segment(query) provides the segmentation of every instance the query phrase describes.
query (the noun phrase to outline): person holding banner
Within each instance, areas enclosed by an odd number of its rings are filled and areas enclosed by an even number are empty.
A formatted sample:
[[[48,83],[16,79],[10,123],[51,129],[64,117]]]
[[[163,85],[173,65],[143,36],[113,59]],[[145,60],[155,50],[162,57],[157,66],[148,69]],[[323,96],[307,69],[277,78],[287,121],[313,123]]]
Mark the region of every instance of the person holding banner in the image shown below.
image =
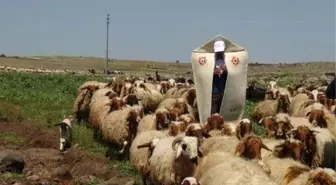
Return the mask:
[[[227,69],[225,63],[225,56],[224,52],[225,48],[225,44],[224,40],[220,39],[216,41],[215,41],[214,45],[215,61],[214,72],[213,76],[212,95],[211,114],[219,113],[224,93],[227,77],[228,74]]]

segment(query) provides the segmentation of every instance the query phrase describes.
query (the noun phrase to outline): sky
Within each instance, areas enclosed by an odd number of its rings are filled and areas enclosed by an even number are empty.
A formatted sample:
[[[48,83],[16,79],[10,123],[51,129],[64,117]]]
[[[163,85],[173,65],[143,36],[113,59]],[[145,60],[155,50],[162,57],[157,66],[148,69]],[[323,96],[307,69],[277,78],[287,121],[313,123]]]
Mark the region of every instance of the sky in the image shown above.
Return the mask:
[[[70,0],[2,0],[0,8],[0,52],[7,55],[32,56],[52,55],[105,57],[106,49],[106,14],[110,13],[109,48],[109,58],[163,61],[173,61],[190,62],[192,50],[219,34],[246,48],[249,54],[249,60],[267,63],[284,62],[289,63],[311,61],[335,61],[335,0],[222,0],[182,0],[159,1],[155,0]]]

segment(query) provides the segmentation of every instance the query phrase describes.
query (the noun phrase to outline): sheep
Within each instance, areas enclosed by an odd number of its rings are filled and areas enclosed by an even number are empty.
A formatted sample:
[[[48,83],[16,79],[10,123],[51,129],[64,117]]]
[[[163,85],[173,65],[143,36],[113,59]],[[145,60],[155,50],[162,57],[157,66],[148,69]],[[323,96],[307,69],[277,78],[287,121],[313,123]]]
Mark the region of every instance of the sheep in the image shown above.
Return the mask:
[[[171,78],[171,79],[168,80],[169,83],[171,87],[175,87],[176,83],[176,81],[175,80]]]
[[[335,169],[335,149],[336,151],[335,142],[335,138],[328,129],[317,127],[309,129],[308,127],[304,126],[300,126],[298,127],[288,132],[288,133],[292,138],[297,139],[301,141],[305,144],[306,151],[310,154],[306,161],[307,165],[313,168],[322,167],[332,168]]]
[[[282,93],[288,96],[289,97],[291,97],[292,93],[289,92],[286,88],[278,87],[276,82],[274,81],[270,81],[268,85],[268,88],[265,95],[265,100],[274,100],[278,98],[280,92],[280,94]]]
[[[144,116],[140,121],[138,125],[137,132],[139,133],[149,131],[156,130],[157,127],[156,122],[156,115],[152,114],[148,114]]]
[[[135,137],[137,133],[137,127],[139,122],[144,115],[143,107],[136,105],[135,106],[122,108],[124,109],[114,111],[108,114],[102,119],[102,123],[101,128],[103,137],[105,141],[112,145],[115,144],[123,148],[119,152],[119,154],[124,154],[127,159],[128,157],[128,152],[127,148],[130,146],[132,141]]]
[[[203,157],[202,153],[198,149],[199,143],[196,137],[183,136],[185,137],[169,137],[163,138],[157,143],[149,160],[150,166],[150,176],[154,183],[164,185],[170,185],[181,184],[182,180],[187,177],[192,176],[196,168],[198,161],[198,157]]]
[[[250,120],[246,118],[239,120],[236,121],[226,122],[225,121],[223,129],[221,131],[221,135],[227,135],[231,136],[235,135],[238,139],[242,139],[245,136],[251,134],[252,130],[252,124]]]
[[[189,89],[183,93],[181,94],[181,98],[185,99],[187,102],[189,106],[193,106],[194,102],[196,99],[196,90],[195,88],[191,88]]]
[[[90,109],[90,103],[94,92],[100,88],[97,86],[89,85],[82,88],[82,92],[77,95],[79,96],[76,97],[73,109],[73,113],[77,119],[78,124],[79,123],[83,120],[84,122],[88,122],[89,113]]]
[[[324,128],[328,128],[331,133],[335,136],[336,136],[336,129],[335,131],[336,125],[336,119],[335,115],[322,109],[313,109],[312,111],[307,114],[309,121],[313,126],[318,127]]]
[[[130,94],[126,95],[123,99],[123,101],[127,104],[131,106],[136,105],[140,105],[142,106],[141,102],[141,98],[140,100],[135,94]]]
[[[141,174],[143,183],[144,185],[148,184],[146,182],[148,179],[150,174],[149,173],[149,165],[148,161],[156,144],[157,144],[160,139],[166,137],[165,133],[158,131],[152,130],[150,131],[146,131],[138,134],[135,138],[130,148],[130,162],[135,169]],[[148,149],[144,147],[149,147]]]
[[[286,137],[286,133],[290,130],[299,126],[306,126],[310,128],[312,128],[312,126],[307,118],[301,117],[290,117],[289,114],[285,113],[278,113],[274,118],[274,122],[270,129],[269,134],[270,132],[272,133],[271,136],[273,136],[273,135],[278,139],[280,138],[285,139]]]
[[[133,92],[140,100],[141,98],[141,103],[144,108],[144,110],[146,113],[153,112],[157,109],[158,106],[164,98],[162,94],[154,88],[150,84],[146,83],[142,84],[140,84],[139,87],[135,87],[133,88]]]
[[[326,112],[330,112],[325,106],[318,102],[316,102],[309,100],[310,101],[307,101],[303,104],[302,104],[298,112],[298,115],[296,116],[303,117],[308,117],[312,110],[316,109],[325,111]]]
[[[162,94],[166,94],[166,93],[169,89],[171,86],[169,82],[167,81],[161,81],[159,85],[160,85],[159,92]]]
[[[316,89],[308,93],[309,100],[318,101],[318,95],[319,93]]]
[[[101,88],[105,88],[107,85],[107,83],[104,83],[96,81],[88,81],[84,83],[77,89],[77,97],[83,90],[84,89],[85,89],[89,86],[98,86],[99,90]]]
[[[170,109],[177,108],[179,110],[179,114],[181,115],[184,114],[191,113],[193,112],[192,107],[188,104],[186,100],[182,98],[166,98],[158,105],[158,109],[161,108],[165,108]]]
[[[93,106],[91,105],[97,101],[100,101],[102,99],[106,99],[104,98],[109,97],[111,99],[118,96],[118,94],[114,91],[111,89],[105,88],[101,88],[103,89],[99,89],[95,91],[91,98],[90,105],[91,108]]]
[[[133,84],[129,82],[124,82],[124,83],[121,89],[120,93],[120,97],[122,98],[130,94],[131,94],[133,88]]]
[[[225,160],[218,164],[208,169],[199,179],[199,184],[204,185],[212,185],[216,184],[221,185],[221,184],[230,185],[242,184],[247,185],[261,185],[259,184],[268,185],[277,185],[263,170],[256,161],[250,162],[245,160],[241,158],[232,156],[232,154],[225,155],[223,154],[222,156]]]
[[[279,97],[275,100],[265,100],[257,104],[255,108],[253,109],[251,117],[253,121],[259,121],[261,118],[269,116],[272,116],[280,112],[288,113],[288,111],[290,103],[289,96],[284,93],[280,93]]]
[[[124,102],[118,97],[110,96],[113,94],[111,93],[107,93],[106,95],[100,98],[96,101],[92,102],[90,110],[89,119],[89,121],[94,131],[94,138],[97,138],[98,131],[101,130],[102,124],[102,119],[108,114],[113,111],[118,110],[119,110],[125,106]],[[110,98],[113,97],[112,99]]]
[[[289,113],[291,116],[295,116],[298,115],[299,110],[302,105],[307,101],[308,101],[309,98],[308,98],[307,94],[303,93],[300,93],[293,97],[293,98],[290,105],[289,109]]]
[[[59,126],[60,138],[60,145],[59,150],[62,152],[71,147],[72,141],[72,126],[71,124],[72,120],[72,116],[70,115],[65,119],[61,122],[54,125],[57,126]]]
[[[331,169],[325,168],[321,168],[313,169],[309,170],[309,169],[296,166],[292,166],[287,169],[287,170],[280,184],[289,185],[313,185],[317,184],[322,185],[322,184],[327,185],[335,185],[336,176],[336,172]]]

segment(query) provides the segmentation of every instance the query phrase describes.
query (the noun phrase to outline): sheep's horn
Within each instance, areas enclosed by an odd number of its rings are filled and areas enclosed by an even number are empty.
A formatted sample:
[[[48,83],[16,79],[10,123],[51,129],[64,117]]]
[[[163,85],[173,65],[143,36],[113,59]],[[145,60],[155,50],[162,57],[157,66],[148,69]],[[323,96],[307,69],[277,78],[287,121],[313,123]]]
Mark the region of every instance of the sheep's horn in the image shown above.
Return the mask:
[[[151,142],[147,142],[149,143],[145,143],[141,145],[139,145],[137,146],[138,150],[139,148],[143,148],[150,147],[151,146]]]
[[[176,144],[180,143],[183,139],[184,138],[180,136],[176,138],[172,143],[172,147],[175,151],[176,148],[175,147]]]

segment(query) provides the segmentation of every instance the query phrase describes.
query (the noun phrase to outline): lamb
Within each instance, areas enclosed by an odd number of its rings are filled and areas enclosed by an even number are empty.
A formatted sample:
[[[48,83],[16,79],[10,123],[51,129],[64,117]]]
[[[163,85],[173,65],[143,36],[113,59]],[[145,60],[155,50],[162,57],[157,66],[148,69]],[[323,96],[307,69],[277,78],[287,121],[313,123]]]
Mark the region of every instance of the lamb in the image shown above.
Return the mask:
[[[62,152],[71,147],[72,141],[72,126],[71,124],[72,120],[72,116],[70,115],[65,119],[61,122],[54,125],[57,126],[59,126],[60,138],[60,146],[59,150],[62,151]]]
[[[148,161],[154,149],[154,148],[160,139],[166,137],[165,133],[158,131],[152,130],[150,131],[146,131],[138,134],[135,138],[130,148],[130,161],[133,167],[141,174],[143,183],[144,185],[148,184],[146,182],[148,179],[150,174],[149,173],[149,165]],[[149,149],[148,149],[144,147],[149,147]]]
[[[103,137],[105,141],[112,145],[115,144],[123,148],[119,152],[119,154],[124,154],[128,159],[128,148],[131,144],[132,141],[135,137],[137,133],[137,128],[139,121],[143,118],[144,114],[143,108],[141,106],[135,105],[136,106],[122,108],[124,109],[114,111],[106,115],[102,120],[102,124],[101,128]]]
[[[153,84],[143,83],[145,84],[140,84],[139,87],[134,87],[133,92],[140,100],[141,98],[141,104],[143,105],[145,113],[154,112],[157,108],[158,106],[164,98],[162,94],[154,88],[150,86]]]
[[[260,119],[268,116],[272,116],[280,112],[288,113],[289,112],[289,108],[290,102],[288,95],[284,94],[285,93],[280,93],[279,97],[275,100],[265,100],[257,104],[257,105],[252,112],[251,118],[255,121],[259,121]]]
[[[328,129],[317,127],[309,129],[308,127],[304,126],[300,126],[295,129],[293,129],[288,133],[292,138],[297,139],[301,141],[305,144],[306,151],[308,152],[309,156],[306,161],[307,165],[313,168],[322,167],[332,168],[335,169],[335,153],[336,149],[335,144],[335,136],[331,134],[331,133]]]
[[[203,157],[202,153],[199,152],[198,147],[199,146],[198,139],[195,137],[183,136],[185,137],[169,137],[161,139],[156,145],[153,151],[152,155],[149,160],[150,166],[150,170],[151,178],[154,183],[164,185],[170,185],[181,184],[184,178],[192,176],[195,170],[198,161],[198,157]]]

